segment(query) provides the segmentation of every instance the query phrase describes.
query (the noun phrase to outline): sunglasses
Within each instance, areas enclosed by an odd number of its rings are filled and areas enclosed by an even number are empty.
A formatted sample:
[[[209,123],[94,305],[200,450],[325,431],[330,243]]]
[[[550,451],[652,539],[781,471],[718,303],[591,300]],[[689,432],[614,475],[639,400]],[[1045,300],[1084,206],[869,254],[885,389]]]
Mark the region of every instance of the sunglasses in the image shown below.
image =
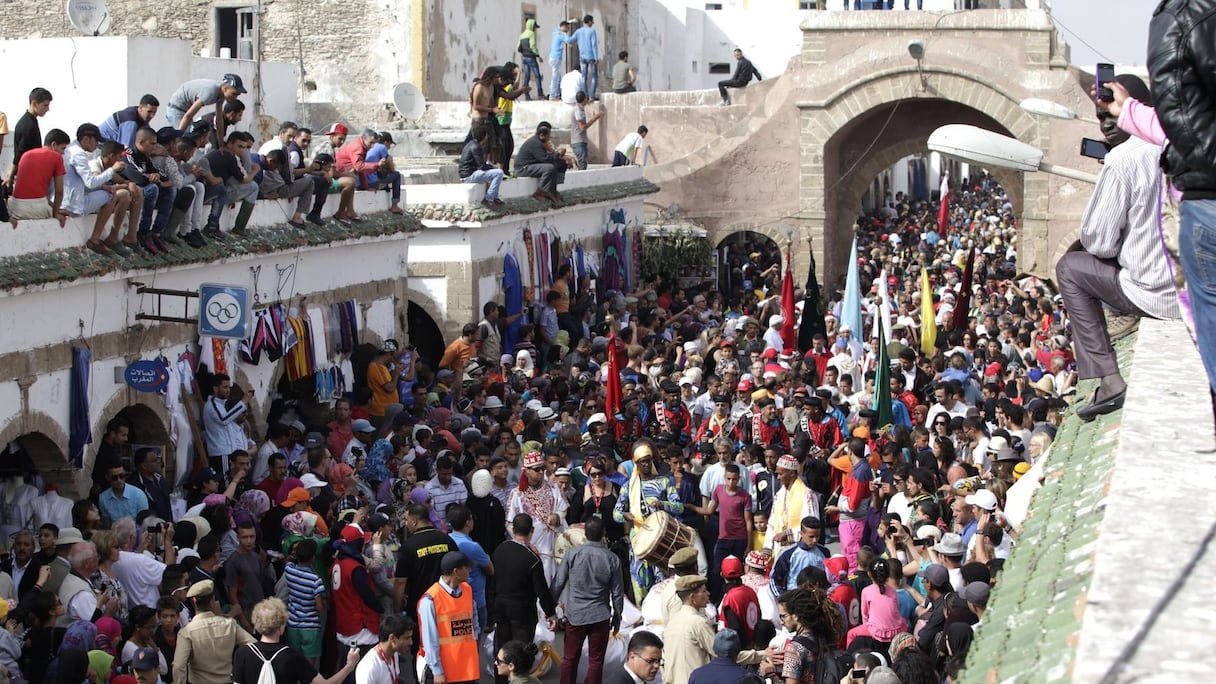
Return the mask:
[[[542,466],[538,467],[532,467],[527,469],[531,471],[534,472],[544,472],[545,468]]]
[[[127,476],[124,472],[123,474],[112,474],[107,478],[111,481],[116,481],[125,480]]]
[[[602,471],[593,471],[588,473],[589,478],[590,477],[600,477],[604,476],[604,472]]]

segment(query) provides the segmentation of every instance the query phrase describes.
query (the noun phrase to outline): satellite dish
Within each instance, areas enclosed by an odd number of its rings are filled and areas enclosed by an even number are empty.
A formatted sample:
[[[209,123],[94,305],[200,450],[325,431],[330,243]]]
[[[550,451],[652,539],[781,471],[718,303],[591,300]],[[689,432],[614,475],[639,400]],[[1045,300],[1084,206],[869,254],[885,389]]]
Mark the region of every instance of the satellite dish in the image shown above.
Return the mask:
[[[104,0],[67,0],[66,13],[69,21],[74,28],[84,35],[89,36],[100,36],[106,34],[111,26],[111,17]]]
[[[412,84],[403,82],[394,87],[393,99],[396,109],[404,118],[412,120],[418,119],[424,114],[426,107],[426,100],[420,89]]]

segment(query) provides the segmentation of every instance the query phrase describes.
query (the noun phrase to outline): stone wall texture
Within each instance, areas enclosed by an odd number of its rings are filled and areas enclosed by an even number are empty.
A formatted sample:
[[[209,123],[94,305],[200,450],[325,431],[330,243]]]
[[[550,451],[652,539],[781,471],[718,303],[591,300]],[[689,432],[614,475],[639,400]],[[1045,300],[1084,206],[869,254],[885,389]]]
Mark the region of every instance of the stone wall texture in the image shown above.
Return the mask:
[[[547,56],[551,31],[568,11],[595,15],[602,52],[622,49],[626,42],[626,3],[609,0],[588,0],[577,8],[562,0],[357,0],[167,0],[150,4],[141,0],[108,0],[112,35],[145,36],[191,40],[194,53],[218,56],[217,8],[254,8],[257,13],[257,58],[299,64],[303,68],[298,90],[301,102],[373,103],[391,109],[392,88],[403,80],[417,84],[430,99],[467,99],[469,84],[486,66],[520,60],[516,50],[525,12],[535,13],[542,26],[538,36],[541,53]],[[77,36],[59,6],[50,7],[36,0],[11,0],[4,4],[4,20],[0,22],[0,39]]]

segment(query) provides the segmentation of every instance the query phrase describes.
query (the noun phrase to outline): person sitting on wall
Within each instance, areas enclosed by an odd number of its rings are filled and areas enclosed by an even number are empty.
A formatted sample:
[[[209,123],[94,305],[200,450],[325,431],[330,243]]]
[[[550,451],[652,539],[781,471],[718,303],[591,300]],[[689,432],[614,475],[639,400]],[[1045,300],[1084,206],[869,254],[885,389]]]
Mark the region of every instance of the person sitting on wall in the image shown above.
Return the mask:
[[[15,226],[16,220],[57,219],[61,227],[65,226],[68,213],[63,207],[65,166],[63,154],[71,141],[67,133],[59,129],[53,129],[44,137],[44,146],[24,153],[13,184],[12,196],[8,205]],[[54,195],[48,198],[48,190],[53,182]]]
[[[296,200],[295,212],[288,221],[291,226],[301,230],[305,228],[304,217],[310,212],[314,199],[314,180],[310,177],[294,178],[285,149],[272,149],[263,157],[254,157],[255,163],[259,163],[263,168],[262,178],[259,184],[259,199],[276,199]]]
[[[501,208],[504,204],[499,198],[499,189],[505,173],[499,165],[487,162],[485,158],[484,147],[493,131],[481,120],[475,121],[471,129],[471,139],[465,143],[459,160],[458,173],[463,183],[484,183],[487,187],[482,204],[489,208]]]
[[[97,126],[87,123],[77,128],[77,141],[69,146],[64,156],[66,164],[64,209],[72,216],[96,215],[93,231],[86,244],[89,249],[104,256],[116,253],[101,238],[109,217],[115,217],[110,239],[116,243],[120,240],[123,221],[126,217],[131,196],[120,175],[125,166],[122,156],[123,147],[115,142],[107,143],[100,153],[100,170],[95,173],[90,162],[99,145],[101,136]]]
[[[378,133],[371,129],[365,129],[359,137],[340,147],[335,155],[337,170],[340,174],[351,174],[357,176],[359,186],[363,188],[379,189],[381,183],[387,184],[392,189],[392,203],[389,212],[402,215],[403,211],[400,206],[401,186],[401,174],[391,168],[391,158],[385,156],[377,163],[367,162],[367,153],[376,143]]]
[[[532,194],[534,199],[541,200],[550,200],[554,202],[561,202],[562,198],[557,188],[564,180],[565,173],[570,164],[563,154],[551,144],[552,127],[548,122],[542,121],[537,127],[535,135],[524,142],[520,147],[516,157],[516,174],[521,177],[534,177],[539,179],[538,190]]]

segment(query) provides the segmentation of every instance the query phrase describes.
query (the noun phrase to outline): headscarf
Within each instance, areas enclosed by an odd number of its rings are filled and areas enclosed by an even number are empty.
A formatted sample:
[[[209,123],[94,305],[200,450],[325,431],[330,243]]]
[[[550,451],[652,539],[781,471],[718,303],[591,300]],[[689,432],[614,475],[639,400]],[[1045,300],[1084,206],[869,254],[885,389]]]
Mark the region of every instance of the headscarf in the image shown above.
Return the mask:
[[[208,507],[211,506],[218,506],[227,504],[227,497],[222,493],[214,493],[206,496],[203,501],[204,506]]]
[[[280,505],[288,498],[288,494],[295,488],[303,488],[303,483],[299,478],[287,477],[280,485],[275,497],[275,502]]]
[[[61,655],[67,650],[77,649],[84,653],[93,650],[96,646],[98,631],[96,625],[87,620],[75,620],[66,630],[59,651]]]
[[[429,513],[429,518],[432,525],[437,529],[444,530],[443,522],[436,512],[430,504],[430,494],[425,488],[419,487],[412,490],[411,495],[411,501],[427,506]]]
[[[283,518],[282,527],[288,534],[292,534],[304,537],[312,536],[316,525],[317,517],[314,513],[303,511],[298,511],[289,514]]]
[[[103,616],[96,621],[97,634],[95,648],[112,656],[116,655],[115,651],[120,639],[122,631],[122,626],[115,618],[108,616]]]
[[[88,652],[89,671],[95,676],[97,682],[106,682],[112,671],[115,656],[105,651],[96,649]]]
[[[236,506],[238,511],[246,511],[252,516],[255,522],[260,520],[270,509],[270,501],[268,495],[263,491],[259,489],[251,489],[242,494]]]

